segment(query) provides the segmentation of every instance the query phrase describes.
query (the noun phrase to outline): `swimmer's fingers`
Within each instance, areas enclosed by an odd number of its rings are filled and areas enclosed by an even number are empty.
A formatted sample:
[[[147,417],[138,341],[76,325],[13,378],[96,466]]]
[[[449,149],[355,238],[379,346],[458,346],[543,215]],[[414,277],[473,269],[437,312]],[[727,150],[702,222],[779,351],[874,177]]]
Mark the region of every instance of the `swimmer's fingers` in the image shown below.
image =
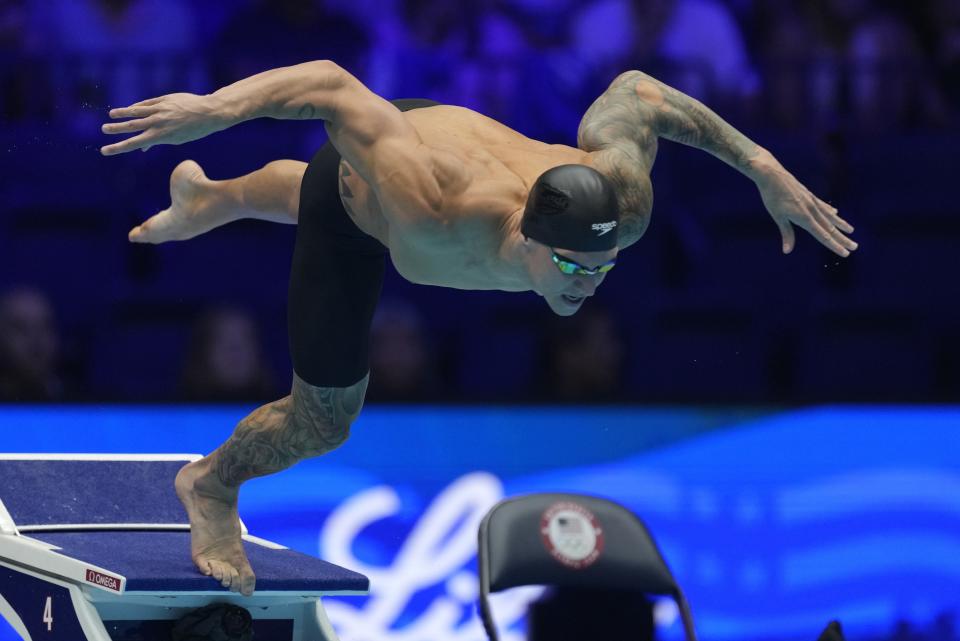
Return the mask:
[[[101,128],[103,133],[108,134],[113,134],[132,133],[145,130],[154,122],[149,118],[143,118],[114,123],[105,123]]]
[[[854,227],[848,222],[839,216],[837,208],[829,204],[818,198],[816,198],[816,202],[821,212],[829,219],[843,232],[849,234],[854,232]]]
[[[166,98],[166,96],[160,96],[140,101],[130,106],[133,107],[140,107],[151,106],[156,104],[160,102]]]
[[[824,208],[825,203],[811,194],[811,202],[808,206],[808,212],[817,223],[819,228],[832,239],[848,250],[853,251],[857,249],[858,244],[843,233],[847,229],[853,230],[851,226],[836,215],[837,210],[829,205]]]
[[[847,239],[833,226],[818,219],[817,215],[811,210],[802,212],[795,210],[787,212],[781,211],[777,213],[773,217],[780,230],[782,238],[782,248],[784,255],[792,252],[795,246],[795,235],[792,225],[796,225],[807,231],[822,244],[835,253],[843,257],[847,257],[852,249],[856,248],[855,242],[850,249],[841,244],[841,238],[845,241],[853,243]]]
[[[144,118],[157,112],[158,108],[154,102],[149,105],[139,104],[128,107],[111,109],[108,113],[111,119],[134,118]]]
[[[139,149],[147,149],[155,143],[155,137],[150,131],[146,131],[138,135],[114,144],[105,146],[101,148],[101,154],[105,156],[110,156],[125,153]]]
[[[101,155],[108,156],[120,154],[142,148],[150,148],[148,143],[152,137],[150,127],[155,123],[152,118],[159,108],[155,105],[163,98],[154,98],[128,107],[111,109],[109,113],[111,119],[134,118],[123,122],[104,123],[101,128],[103,133],[112,135],[144,132],[138,135],[118,143],[101,147]]]
[[[781,231],[784,253],[790,253],[794,247],[795,239],[791,225],[796,225],[806,230],[825,246],[839,256],[845,257],[858,248],[857,244],[843,234],[853,232],[853,227],[839,216],[836,209],[818,198],[791,175],[783,170],[760,175],[756,181],[764,204]]]
[[[841,257],[845,257],[849,256],[850,251],[840,243],[837,234],[842,235],[831,225],[824,225],[813,212],[808,212],[806,216],[798,217],[794,222],[805,229],[819,241],[823,245]]]
[[[132,133],[143,130],[141,135],[115,145],[109,145],[101,150],[106,156],[138,149],[146,150],[153,145],[168,144],[180,144],[199,139],[233,125],[238,121],[220,109],[220,101],[189,93],[176,93],[138,103],[129,107],[110,110],[111,118],[129,118],[134,120],[104,125],[104,133]]]
[[[845,235],[835,219],[820,211],[814,211],[813,216],[819,224],[819,228],[828,234],[830,238],[838,243],[851,252],[858,248],[858,244],[850,238]]]

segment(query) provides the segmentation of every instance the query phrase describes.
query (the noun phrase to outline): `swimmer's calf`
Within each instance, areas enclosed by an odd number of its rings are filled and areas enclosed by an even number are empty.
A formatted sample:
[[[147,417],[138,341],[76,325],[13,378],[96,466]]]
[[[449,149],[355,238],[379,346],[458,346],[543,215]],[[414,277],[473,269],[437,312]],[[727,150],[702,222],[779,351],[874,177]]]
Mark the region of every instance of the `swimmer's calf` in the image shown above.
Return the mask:
[[[187,511],[191,525],[191,556],[201,572],[216,579],[232,591],[250,595],[255,590],[255,576],[243,549],[237,506],[240,485],[248,479],[281,471],[306,458],[321,455],[338,447],[346,441],[350,427],[362,408],[368,377],[348,387],[317,387],[310,385],[295,375],[291,395],[259,408],[240,422],[231,437],[211,454],[184,467],[176,478],[176,492]]]

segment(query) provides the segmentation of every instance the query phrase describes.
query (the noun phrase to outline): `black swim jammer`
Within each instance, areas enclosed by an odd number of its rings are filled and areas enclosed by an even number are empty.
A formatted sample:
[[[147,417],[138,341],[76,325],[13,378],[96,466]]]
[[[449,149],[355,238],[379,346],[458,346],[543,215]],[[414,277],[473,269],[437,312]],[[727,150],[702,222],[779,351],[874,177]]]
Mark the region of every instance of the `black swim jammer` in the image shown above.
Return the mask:
[[[383,283],[387,248],[376,239],[360,230],[345,211],[339,195],[338,174],[340,155],[328,141],[315,155],[309,164],[302,179],[296,240],[291,270],[288,299],[288,327],[290,348],[294,371],[302,380],[315,387],[348,387],[360,381],[369,371],[369,334],[373,316]],[[417,99],[391,101],[401,111],[438,105],[435,101]]]

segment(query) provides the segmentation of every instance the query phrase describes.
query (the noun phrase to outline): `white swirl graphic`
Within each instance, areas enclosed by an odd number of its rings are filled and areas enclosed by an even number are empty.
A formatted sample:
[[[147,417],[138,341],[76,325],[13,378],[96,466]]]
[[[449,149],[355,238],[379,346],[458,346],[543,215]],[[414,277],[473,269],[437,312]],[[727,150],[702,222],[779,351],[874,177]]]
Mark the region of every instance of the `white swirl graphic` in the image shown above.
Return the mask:
[[[367,575],[371,581],[370,596],[360,608],[345,600],[324,600],[328,616],[341,637],[353,641],[483,641],[486,637],[474,610],[478,591],[475,571],[462,569],[476,556],[477,530],[484,515],[503,495],[502,483],[491,474],[477,472],[461,477],[435,498],[405,541],[389,566],[372,566],[353,556],[352,545],[367,526],[397,514],[401,506],[396,491],[388,486],[378,486],[355,495],[338,507],[330,516],[320,534],[320,547],[323,558]],[[523,635],[507,629],[524,616],[528,603],[540,594],[540,588],[521,588],[492,596],[492,605],[504,641],[522,641]],[[415,618],[395,627],[416,593],[441,585],[444,590]]]

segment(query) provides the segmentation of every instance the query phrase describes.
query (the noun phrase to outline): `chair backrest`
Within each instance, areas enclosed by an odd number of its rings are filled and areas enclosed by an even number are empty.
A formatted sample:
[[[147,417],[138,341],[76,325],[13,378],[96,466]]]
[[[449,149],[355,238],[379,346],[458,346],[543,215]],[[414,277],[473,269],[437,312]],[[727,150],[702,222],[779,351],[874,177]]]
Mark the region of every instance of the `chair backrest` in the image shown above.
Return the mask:
[[[620,589],[673,597],[678,605],[688,641],[696,640],[692,618],[685,598],[644,523],[634,514],[622,506],[606,499],[576,494],[543,493],[503,500],[490,510],[480,524],[478,556],[480,580],[480,603],[481,617],[490,639],[496,641],[498,637],[489,606],[488,593],[524,585],[545,585],[563,587]]]

